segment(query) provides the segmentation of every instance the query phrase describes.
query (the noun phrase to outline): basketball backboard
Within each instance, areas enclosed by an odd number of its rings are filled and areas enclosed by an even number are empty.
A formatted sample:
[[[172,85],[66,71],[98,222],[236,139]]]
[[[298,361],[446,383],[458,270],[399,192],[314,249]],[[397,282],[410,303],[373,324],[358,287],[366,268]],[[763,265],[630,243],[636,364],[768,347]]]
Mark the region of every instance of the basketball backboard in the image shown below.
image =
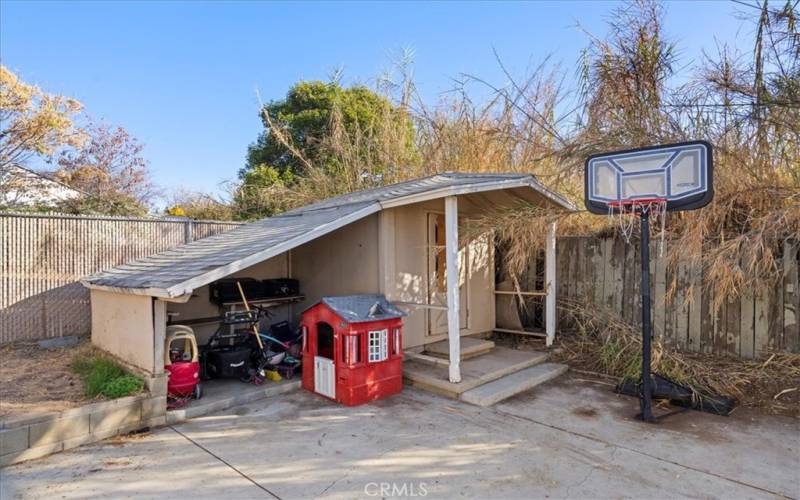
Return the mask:
[[[655,200],[666,201],[666,211],[698,209],[709,203],[713,197],[712,146],[704,140],[650,147],[593,155],[585,161],[585,204],[590,213],[607,214],[614,211],[620,204],[634,203],[638,200]]]

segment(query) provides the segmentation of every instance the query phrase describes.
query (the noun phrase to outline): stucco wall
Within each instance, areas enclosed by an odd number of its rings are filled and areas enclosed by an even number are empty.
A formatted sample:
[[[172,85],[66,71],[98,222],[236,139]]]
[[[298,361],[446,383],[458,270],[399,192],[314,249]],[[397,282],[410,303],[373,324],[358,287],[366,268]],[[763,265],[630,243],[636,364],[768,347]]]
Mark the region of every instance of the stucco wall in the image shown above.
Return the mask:
[[[92,342],[100,348],[141,369],[150,374],[156,373],[154,362],[154,346],[153,299],[147,296],[107,292],[91,289],[92,333]]]
[[[216,316],[220,315],[220,308],[209,299],[210,286],[203,286],[193,291],[190,301],[183,303],[168,303],[167,308],[168,313],[180,313],[174,320],[177,324],[186,320]],[[242,270],[228,277],[240,277],[248,277],[261,280],[265,279],[289,277],[290,266],[288,252]],[[218,327],[218,323],[191,325],[195,333],[199,344],[205,344],[210,337]],[[274,316],[264,323],[273,323],[286,320],[290,317],[290,306],[281,306],[270,309]],[[267,328],[267,324],[261,326]]]
[[[291,256],[293,277],[299,280],[301,289],[306,297],[305,301],[294,308],[295,323],[304,309],[312,305],[327,295],[342,295],[379,292],[378,265],[378,215],[374,214],[292,250]]]

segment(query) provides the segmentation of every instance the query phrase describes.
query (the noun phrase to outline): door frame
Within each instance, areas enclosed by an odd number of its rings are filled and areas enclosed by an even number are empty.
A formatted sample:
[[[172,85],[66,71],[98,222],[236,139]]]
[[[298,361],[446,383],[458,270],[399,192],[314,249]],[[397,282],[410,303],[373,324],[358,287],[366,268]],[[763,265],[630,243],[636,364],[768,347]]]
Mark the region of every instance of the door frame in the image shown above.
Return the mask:
[[[431,241],[432,237],[431,215],[444,216],[444,210],[429,209],[425,211],[426,265],[425,282],[427,303],[433,305],[446,305],[446,289],[443,293],[434,291],[439,277],[434,275],[435,267],[435,256],[433,252],[436,245],[436,241]],[[459,253],[462,249],[464,253],[464,261],[463,270],[465,279],[459,293],[462,304],[463,324],[459,324],[459,331],[468,330],[470,315],[470,257],[469,244],[465,244],[463,248],[459,248]],[[447,315],[446,311],[426,309],[425,314],[425,338],[447,336],[447,325],[442,332],[436,332],[433,323],[436,315]],[[442,293],[443,304],[433,303],[434,293]],[[459,225],[464,218],[459,216]],[[462,269],[458,269],[460,277]],[[444,247],[440,251],[444,253]],[[458,263],[461,264],[461,258]]]

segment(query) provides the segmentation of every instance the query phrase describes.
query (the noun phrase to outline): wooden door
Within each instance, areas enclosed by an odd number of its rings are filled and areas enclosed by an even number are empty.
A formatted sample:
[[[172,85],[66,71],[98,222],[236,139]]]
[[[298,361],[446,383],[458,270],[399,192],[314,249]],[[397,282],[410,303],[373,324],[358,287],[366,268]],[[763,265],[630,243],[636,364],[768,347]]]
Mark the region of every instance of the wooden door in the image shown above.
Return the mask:
[[[429,213],[427,218],[428,232],[427,244],[428,252],[428,270],[427,277],[428,303],[434,305],[447,306],[445,234],[445,216],[441,213]],[[469,255],[467,246],[460,246],[458,251],[459,273],[459,292],[460,314],[459,319],[460,329],[468,329],[468,307]],[[447,333],[447,310],[429,309],[427,335],[438,335]]]

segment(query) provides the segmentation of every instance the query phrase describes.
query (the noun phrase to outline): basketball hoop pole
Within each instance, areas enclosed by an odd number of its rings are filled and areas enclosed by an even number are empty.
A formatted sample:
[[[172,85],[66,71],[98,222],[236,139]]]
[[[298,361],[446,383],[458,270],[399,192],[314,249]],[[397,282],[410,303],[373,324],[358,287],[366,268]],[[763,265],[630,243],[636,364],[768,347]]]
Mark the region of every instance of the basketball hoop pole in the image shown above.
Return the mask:
[[[649,235],[649,210],[640,210],[641,230],[641,279],[642,355],[642,379],[640,399],[641,413],[637,416],[645,422],[655,422],[652,412],[652,397],[653,391],[651,373],[651,316],[649,276]]]

